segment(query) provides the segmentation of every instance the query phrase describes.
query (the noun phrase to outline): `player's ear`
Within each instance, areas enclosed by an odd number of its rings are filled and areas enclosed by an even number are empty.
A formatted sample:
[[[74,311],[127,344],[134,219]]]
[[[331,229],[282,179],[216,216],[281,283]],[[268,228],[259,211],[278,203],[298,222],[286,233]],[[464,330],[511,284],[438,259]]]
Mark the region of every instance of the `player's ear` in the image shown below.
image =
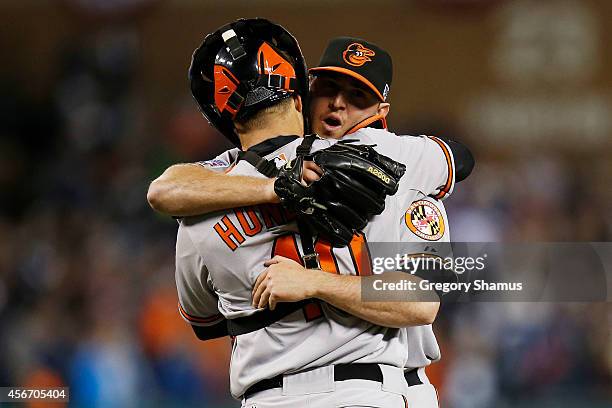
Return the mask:
[[[302,113],[303,107],[302,100],[300,95],[297,95],[293,96],[295,107],[298,112]]]
[[[377,114],[382,116],[385,117],[388,115],[390,107],[390,104],[385,102],[380,102],[379,105],[378,109]]]

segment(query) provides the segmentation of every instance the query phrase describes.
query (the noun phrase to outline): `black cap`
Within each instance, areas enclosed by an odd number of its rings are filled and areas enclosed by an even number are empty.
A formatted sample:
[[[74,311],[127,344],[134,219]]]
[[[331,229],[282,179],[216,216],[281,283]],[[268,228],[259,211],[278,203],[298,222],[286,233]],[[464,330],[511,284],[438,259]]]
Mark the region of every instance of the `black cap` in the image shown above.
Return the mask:
[[[391,57],[386,51],[374,44],[359,38],[345,37],[339,37],[331,40],[324,52],[318,66],[309,70],[314,74],[323,71],[331,71],[346,74],[358,80],[370,88],[381,101],[386,101],[392,80],[392,62]]]

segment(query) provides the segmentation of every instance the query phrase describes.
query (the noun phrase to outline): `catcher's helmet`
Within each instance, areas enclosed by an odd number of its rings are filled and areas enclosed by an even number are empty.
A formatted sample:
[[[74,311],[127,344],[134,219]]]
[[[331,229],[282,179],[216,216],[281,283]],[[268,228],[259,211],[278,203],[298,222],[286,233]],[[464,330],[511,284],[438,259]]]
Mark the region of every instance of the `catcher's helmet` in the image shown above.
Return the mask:
[[[296,39],[284,28],[265,19],[256,18],[252,19],[240,19],[222,27],[206,37],[201,46],[194,51],[189,72],[190,87],[193,95],[206,119],[236,145],[241,146],[233,122],[235,120],[246,120],[255,113],[290,96],[296,91],[305,100],[308,90],[308,77],[306,63]]]

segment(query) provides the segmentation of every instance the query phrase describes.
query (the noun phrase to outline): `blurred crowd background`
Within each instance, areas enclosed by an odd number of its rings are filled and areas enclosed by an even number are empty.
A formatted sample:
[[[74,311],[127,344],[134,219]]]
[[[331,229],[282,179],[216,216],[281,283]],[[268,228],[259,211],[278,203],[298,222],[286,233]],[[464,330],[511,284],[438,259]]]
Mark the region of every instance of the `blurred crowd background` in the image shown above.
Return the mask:
[[[210,158],[230,145],[202,119],[189,93],[186,74],[191,53],[207,33],[238,17],[265,17],[280,23],[296,35],[310,65],[315,65],[328,39],[340,35],[360,36],[387,48],[394,58],[394,80],[391,90],[390,128],[398,134],[435,134],[468,143],[478,161],[473,175],[446,201],[453,241],[612,241],[612,2],[599,0],[381,0],[374,2],[337,1],[85,0],[5,0],[0,3],[0,379],[0,386],[70,386],[72,407],[234,407],[240,404],[229,397],[227,372],[229,341],[199,342],[178,315],[173,263],[176,221],[153,212],[146,203],[147,185],[170,164]],[[609,303],[476,303],[445,305],[435,324],[444,359],[427,370],[438,389],[443,408],[524,407],[609,407],[612,403],[612,309]]]

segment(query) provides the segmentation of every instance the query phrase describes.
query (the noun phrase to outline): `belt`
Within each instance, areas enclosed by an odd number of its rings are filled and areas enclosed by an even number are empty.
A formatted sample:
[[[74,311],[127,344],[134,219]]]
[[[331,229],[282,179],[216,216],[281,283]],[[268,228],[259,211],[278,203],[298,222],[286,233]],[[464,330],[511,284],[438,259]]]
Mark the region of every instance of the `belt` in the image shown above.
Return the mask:
[[[362,364],[340,364],[334,366],[334,381],[341,381],[355,379],[369,380],[383,383],[383,374],[378,364],[368,363]],[[281,388],[283,385],[283,376],[282,374],[272,378],[262,380],[248,388],[244,395],[245,398],[248,398],[254,394],[263,391],[275,388]],[[404,376],[407,382],[408,386],[411,386],[423,384],[417,373],[417,368],[405,371]]]

